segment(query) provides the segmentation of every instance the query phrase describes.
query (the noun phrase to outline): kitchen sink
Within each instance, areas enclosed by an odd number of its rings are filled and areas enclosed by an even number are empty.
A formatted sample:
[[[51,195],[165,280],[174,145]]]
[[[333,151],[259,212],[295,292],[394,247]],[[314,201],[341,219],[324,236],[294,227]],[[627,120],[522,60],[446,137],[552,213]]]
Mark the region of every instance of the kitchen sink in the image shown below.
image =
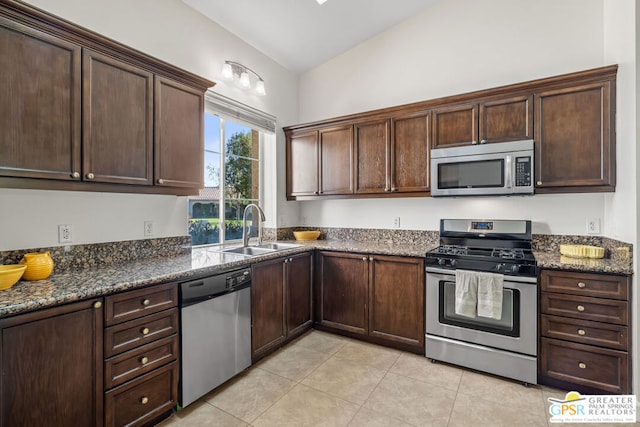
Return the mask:
[[[220,252],[225,253],[237,254],[249,257],[253,257],[276,252],[299,247],[302,245],[283,243],[266,243],[259,246],[255,246],[237,247],[225,249],[221,249]]]

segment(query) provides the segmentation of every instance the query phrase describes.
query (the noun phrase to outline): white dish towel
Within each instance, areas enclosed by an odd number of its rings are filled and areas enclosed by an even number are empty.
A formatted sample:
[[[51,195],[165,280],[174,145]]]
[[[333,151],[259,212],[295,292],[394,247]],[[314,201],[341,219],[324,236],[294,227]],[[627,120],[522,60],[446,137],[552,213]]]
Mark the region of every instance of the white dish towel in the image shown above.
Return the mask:
[[[475,318],[476,317],[478,300],[477,296],[478,286],[478,279],[477,272],[462,270],[455,270],[455,313],[463,316]]]
[[[503,292],[503,276],[504,275],[484,272],[478,272],[477,275],[478,280],[477,291],[477,315],[483,317],[499,320],[502,316]]]

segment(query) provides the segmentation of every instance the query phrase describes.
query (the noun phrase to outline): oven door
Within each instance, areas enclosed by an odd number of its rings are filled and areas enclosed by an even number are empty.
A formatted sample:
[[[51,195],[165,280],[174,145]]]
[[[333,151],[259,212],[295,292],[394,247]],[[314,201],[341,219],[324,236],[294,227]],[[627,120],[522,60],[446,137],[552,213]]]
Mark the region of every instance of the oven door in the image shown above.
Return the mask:
[[[502,317],[498,320],[481,317],[472,318],[455,314],[455,271],[436,268],[428,268],[426,282],[426,330],[427,334],[524,354],[535,356],[537,348],[536,342],[537,330],[537,280],[533,278],[505,276],[503,284],[503,300]]]

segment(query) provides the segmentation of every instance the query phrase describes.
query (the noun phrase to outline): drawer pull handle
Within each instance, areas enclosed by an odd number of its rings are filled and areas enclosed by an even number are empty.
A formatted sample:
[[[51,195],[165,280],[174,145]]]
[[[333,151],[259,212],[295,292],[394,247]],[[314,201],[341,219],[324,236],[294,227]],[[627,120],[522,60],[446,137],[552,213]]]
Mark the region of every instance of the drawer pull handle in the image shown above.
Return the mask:
[[[587,367],[585,363],[579,363],[578,366],[580,369],[586,369],[586,367]]]
[[[577,309],[579,312],[583,312],[585,309],[585,307],[581,305],[579,305],[578,304]]]
[[[583,282],[578,282],[577,285],[579,288],[585,288],[586,286],[587,285]]]
[[[579,329],[578,328],[577,333],[582,336],[586,335],[586,331],[583,329]]]
[[[142,301],[142,305],[145,306],[146,306],[150,305],[150,301],[149,299],[145,299]]]
[[[142,357],[140,360],[141,364],[144,365],[148,363],[149,361],[148,357]]]
[[[368,258],[367,257],[363,257],[362,260],[366,262]]]
[[[142,397],[141,400],[140,400],[143,405],[147,404],[149,401],[148,397],[144,396],[146,397]]]
[[[146,327],[142,329],[141,332],[144,335],[150,334],[148,333],[150,332],[149,328]]]

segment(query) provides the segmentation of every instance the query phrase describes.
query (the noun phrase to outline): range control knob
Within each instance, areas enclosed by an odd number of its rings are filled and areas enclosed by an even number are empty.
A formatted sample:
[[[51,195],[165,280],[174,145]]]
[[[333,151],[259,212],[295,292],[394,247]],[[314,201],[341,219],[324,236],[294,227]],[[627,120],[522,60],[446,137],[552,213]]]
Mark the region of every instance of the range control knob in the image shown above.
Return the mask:
[[[520,265],[514,265],[512,266],[511,267],[511,272],[514,273],[518,273],[520,269]]]
[[[444,258],[438,258],[437,261],[439,265],[445,265],[446,261]]]
[[[457,265],[457,260],[453,259],[452,259],[450,263],[451,266],[453,266]]]

